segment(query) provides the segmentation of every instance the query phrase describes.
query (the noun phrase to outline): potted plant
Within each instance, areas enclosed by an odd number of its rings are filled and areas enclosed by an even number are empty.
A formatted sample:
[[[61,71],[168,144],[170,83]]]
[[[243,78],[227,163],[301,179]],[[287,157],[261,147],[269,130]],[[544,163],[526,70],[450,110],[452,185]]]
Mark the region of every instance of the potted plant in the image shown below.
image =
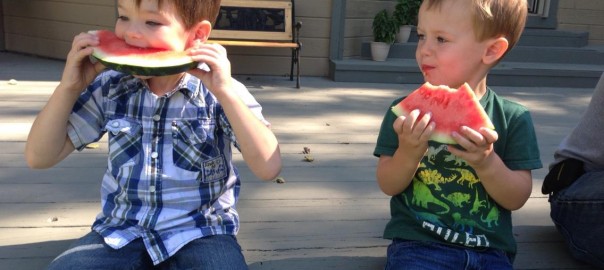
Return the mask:
[[[378,61],[385,61],[388,55],[390,48],[391,44],[395,42],[396,36],[396,23],[393,19],[393,17],[389,15],[388,11],[384,9],[376,14],[373,21],[372,25],[373,35],[374,40],[371,43],[371,51],[373,60]]]
[[[398,28],[397,30],[396,41],[400,43],[403,43],[408,41],[412,27],[412,26],[417,24],[417,19],[419,8],[421,4],[421,0],[398,0],[393,13],[393,16]]]

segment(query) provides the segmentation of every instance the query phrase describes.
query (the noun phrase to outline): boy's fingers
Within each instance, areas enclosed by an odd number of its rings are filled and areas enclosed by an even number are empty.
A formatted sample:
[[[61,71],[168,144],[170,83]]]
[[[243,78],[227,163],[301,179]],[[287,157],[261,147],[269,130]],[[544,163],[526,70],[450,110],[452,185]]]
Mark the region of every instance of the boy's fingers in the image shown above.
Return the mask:
[[[409,114],[405,119],[404,123],[403,124],[403,129],[409,131],[409,132],[413,131],[413,128],[417,120],[417,118],[419,115],[419,110],[414,110],[409,113]]]
[[[400,116],[396,118],[393,124],[393,128],[396,133],[399,134],[403,131],[403,124],[405,121],[406,117],[404,116]]]
[[[430,136],[431,136],[436,124],[434,122],[430,122],[426,127],[423,132],[420,138],[422,140],[429,140]]]
[[[95,62],[97,63],[93,63],[95,71],[98,73],[99,73],[105,69],[106,67],[100,62]]]
[[[432,113],[428,112],[426,113],[425,113],[416,126],[421,130],[418,131],[424,132],[425,130],[428,126],[431,120],[431,114]]]
[[[483,135],[486,145],[491,144],[497,141],[498,139],[498,133],[494,130],[487,128],[482,128],[479,130],[482,135]]]
[[[460,135],[464,136],[465,138],[476,146],[486,146],[490,144],[489,140],[490,136],[488,137],[487,138],[483,132],[483,128],[476,130],[466,126],[462,126],[461,130]]]

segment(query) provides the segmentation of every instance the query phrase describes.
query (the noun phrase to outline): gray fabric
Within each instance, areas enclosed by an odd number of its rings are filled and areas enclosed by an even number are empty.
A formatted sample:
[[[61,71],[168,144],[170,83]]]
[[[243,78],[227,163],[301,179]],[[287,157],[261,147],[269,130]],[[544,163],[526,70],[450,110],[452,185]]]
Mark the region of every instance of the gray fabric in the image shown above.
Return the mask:
[[[577,125],[569,135],[562,141],[554,155],[555,160],[552,166],[566,158],[575,158],[581,160],[585,163],[585,170],[588,171],[600,170],[604,169],[604,138],[601,137],[604,130],[604,73],[603,73],[594,91],[590,102],[584,114]]]

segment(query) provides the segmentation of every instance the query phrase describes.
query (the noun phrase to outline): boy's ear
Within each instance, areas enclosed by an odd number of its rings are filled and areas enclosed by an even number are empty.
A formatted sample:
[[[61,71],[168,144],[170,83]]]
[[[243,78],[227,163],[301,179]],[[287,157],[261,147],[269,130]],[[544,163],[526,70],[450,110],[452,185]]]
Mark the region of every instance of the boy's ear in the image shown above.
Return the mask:
[[[498,37],[488,41],[486,51],[483,57],[483,62],[488,65],[494,64],[498,62],[503,56],[506,52],[509,46],[509,43],[507,39],[503,37]]]
[[[200,22],[193,26],[192,31],[193,33],[191,42],[192,41],[199,40],[204,43],[208,40],[212,29],[212,26],[210,22],[206,20]]]

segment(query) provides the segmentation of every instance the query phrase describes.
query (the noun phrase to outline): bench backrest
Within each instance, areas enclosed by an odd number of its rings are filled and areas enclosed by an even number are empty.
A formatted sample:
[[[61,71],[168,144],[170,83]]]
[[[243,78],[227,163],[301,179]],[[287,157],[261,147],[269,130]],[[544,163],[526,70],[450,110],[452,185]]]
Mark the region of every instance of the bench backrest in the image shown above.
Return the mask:
[[[220,13],[218,19],[210,36],[210,39],[262,40],[265,41],[294,41],[294,5],[293,0],[287,1],[272,1],[266,0],[262,1],[250,0],[222,0]]]

